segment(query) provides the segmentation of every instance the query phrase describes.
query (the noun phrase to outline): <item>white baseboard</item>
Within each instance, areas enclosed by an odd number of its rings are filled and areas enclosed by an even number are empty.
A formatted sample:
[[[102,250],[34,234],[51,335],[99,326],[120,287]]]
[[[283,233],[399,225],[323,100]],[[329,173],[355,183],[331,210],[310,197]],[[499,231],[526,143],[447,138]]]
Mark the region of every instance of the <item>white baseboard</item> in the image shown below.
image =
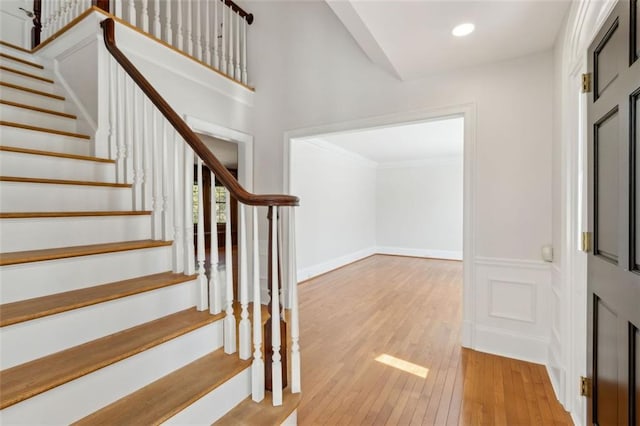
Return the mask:
[[[393,247],[379,246],[375,249],[377,254],[394,255],[430,258],[452,260],[462,260],[463,256],[461,251],[455,251],[431,249],[419,249],[413,248]]]
[[[546,364],[548,346],[549,342],[545,339],[512,333],[506,330],[477,325],[475,328],[474,339],[474,349],[480,351],[540,364]]]
[[[319,264],[304,268],[299,268],[297,272],[297,281],[300,282],[314,277],[362,259],[377,253],[375,246],[339,257],[328,260]]]

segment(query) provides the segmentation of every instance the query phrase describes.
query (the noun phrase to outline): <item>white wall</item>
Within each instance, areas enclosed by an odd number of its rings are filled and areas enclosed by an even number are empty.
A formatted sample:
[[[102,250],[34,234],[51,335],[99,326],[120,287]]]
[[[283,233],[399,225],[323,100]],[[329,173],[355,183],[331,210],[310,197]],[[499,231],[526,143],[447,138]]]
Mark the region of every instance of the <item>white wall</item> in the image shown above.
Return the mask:
[[[412,81],[400,81],[373,65],[330,9],[324,2],[284,2],[254,1],[245,4],[257,18],[250,31],[249,60],[253,72],[252,82],[257,88],[255,99],[255,127],[256,188],[261,191],[280,191],[284,186],[284,134],[288,132],[419,111],[431,112],[445,108],[474,104],[476,121],[470,124],[474,129],[475,157],[470,160],[476,171],[471,182],[475,208],[472,219],[474,231],[472,267],[465,297],[464,335],[467,346],[546,364],[550,331],[549,318],[550,267],[540,259],[541,246],[551,243],[551,195],[553,55],[550,51],[508,61],[448,72]],[[513,314],[514,300],[527,306],[526,318]]]
[[[462,157],[456,158],[426,160],[416,164],[401,166],[379,166],[377,176],[376,201],[377,222],[376,238],[378,253],[396,254],[455,259],[462,259],[463,189],[463,164]]]
[[[293,144],[293,192],[301,198],[300,206],[296,213],[296,230],[298,258],[298,279],[302,280],[328,271],[374,253],[375,243],[376,172],[375,164],[356,159],[339,151],[309,142],[301,142]]]
[[[479,256],[539,260],[541,246],[551,241],[551,159],[552,53],[548,52],[501,63],[441,74],[415,81],[401,82],[373,65],[324,2],[260,2],[246,3],[257,18],[250,31],[250,61],[257,90],[255,100],[255,125],[258,190],[273,191],[283,188],[283,135],[285,131],[376,116],[475,102],[477,108],[476,250]]]

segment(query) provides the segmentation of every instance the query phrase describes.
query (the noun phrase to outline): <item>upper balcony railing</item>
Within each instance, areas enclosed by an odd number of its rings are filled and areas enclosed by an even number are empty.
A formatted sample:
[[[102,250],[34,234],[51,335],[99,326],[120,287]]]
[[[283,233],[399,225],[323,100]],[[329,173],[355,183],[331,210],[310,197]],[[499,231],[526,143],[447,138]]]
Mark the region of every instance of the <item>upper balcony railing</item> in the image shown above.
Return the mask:
[[[110,13],[142,31],[162,41],[173,48],[203,63],[237,82],[247,85],[249,80],[247,66],[247,31],[254,19],[253,15],[244,10],[231,0],[34,0],[34,30],[33,41],[34,47],[50,38],[89,8],[95,6]]]

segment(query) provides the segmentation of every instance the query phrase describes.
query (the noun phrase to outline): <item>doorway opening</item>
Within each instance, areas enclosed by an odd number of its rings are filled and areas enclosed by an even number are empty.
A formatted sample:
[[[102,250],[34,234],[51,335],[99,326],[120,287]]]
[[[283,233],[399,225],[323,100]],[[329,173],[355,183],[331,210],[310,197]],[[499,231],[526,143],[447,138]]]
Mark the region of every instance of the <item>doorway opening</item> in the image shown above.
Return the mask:
[[[376,253],[458,260],[463,260],[463,309],[462,346],[473,347],[474,291],[472,280],[473,254],[473,194],[474,176],[475,104],[462,106],[369,119],[293,131],[286,134],[285,171],[285,189],[301,197],[301,205],[296,216],[299,282]],[[423,155],[415,151],[402,157],[402,146],[408,142],[397,139],[389,140],[393,132],[403,128],[422,129],[432,126],[442,132],[447,125],[457,128],[458,142],[445,141],[444,133],[423,141],[422,149],[441,149],[440,154]],[[374,154],[367,153],[376,132],[382,140]],[[377,156],[385,152],[389,155],[385,160]],[[448,210],[433,208],[438,205],[447,206]],[[320,196],[308,196],[315,189]]]

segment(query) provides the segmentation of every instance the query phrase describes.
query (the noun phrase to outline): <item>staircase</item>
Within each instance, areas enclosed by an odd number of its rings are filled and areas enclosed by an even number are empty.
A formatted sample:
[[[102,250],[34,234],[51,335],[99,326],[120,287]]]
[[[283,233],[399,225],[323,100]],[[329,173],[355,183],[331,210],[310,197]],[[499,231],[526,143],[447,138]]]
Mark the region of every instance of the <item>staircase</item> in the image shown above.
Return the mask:
[[[299,396],[286,398],[286,404],[276,407],[251,402],[251,362],[223,352],[223,315],[195,309],[198,302],[198,276],[172,272],[172,241],[153,240],[151,211],[132,211],[132,185],[116,182],[116,161],[93,157],[92,135],[79,133],[75,108],[56,81],[48,63],[29,52],[3,43],[0,47],[0,345],[0,424],[155,424],[159,423],[196,424],[280,424],[296,409]]]

